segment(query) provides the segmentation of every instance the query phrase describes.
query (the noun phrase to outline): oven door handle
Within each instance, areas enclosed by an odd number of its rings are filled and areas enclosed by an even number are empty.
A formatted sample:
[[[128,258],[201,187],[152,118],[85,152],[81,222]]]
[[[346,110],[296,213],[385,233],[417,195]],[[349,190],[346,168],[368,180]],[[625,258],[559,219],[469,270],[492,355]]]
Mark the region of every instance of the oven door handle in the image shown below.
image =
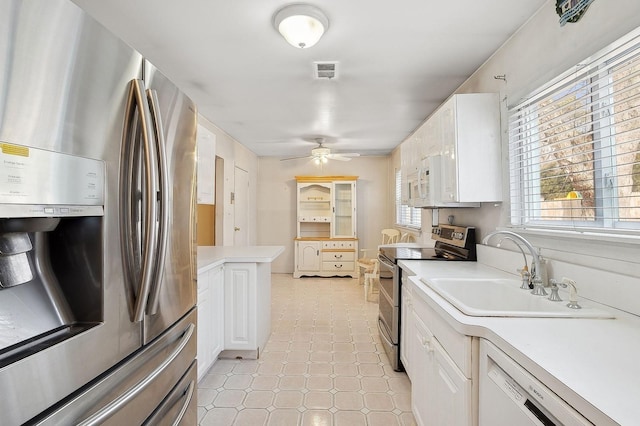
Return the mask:
[[[388,346],[394,346],[394,345],[391,340],[387,337],[387,334],[386,327],[383,321],[379,318],[378,319],[378,328],[380,337],[385,341]]]
[[[381,257],[379,255],[378,259],[380,263],[384,265],[388,268],[392,270],[396,269],[395,268],[395,265],[387,262]]]

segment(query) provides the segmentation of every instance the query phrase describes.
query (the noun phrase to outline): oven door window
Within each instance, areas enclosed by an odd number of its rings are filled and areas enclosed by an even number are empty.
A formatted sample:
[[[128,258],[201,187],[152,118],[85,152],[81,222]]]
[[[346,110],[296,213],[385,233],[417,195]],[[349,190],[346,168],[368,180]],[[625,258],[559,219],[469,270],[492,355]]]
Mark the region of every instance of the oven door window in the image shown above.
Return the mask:
[[[388,298],[394,299],[394,282],[393,277],[385,277],[381,274],[380,273],[379,282],[381,291],[385,293]]]
[[[379,263],[380,272],[379,270],[379,277],[380,289],[386,293],[387,297],[391,299],[397,307],[395,293],[395,288],[394,269],[396,268],[391,268],[383,262],[381,260]]]
[[[379,297],[379,318],[388,332],[388,334],[391,339],[393,344],[397,344],[399,340],[399,331],[398,327],[399,323],[399,310],[397,306],[393,306],[393,304],[383,292],[380,292]]]

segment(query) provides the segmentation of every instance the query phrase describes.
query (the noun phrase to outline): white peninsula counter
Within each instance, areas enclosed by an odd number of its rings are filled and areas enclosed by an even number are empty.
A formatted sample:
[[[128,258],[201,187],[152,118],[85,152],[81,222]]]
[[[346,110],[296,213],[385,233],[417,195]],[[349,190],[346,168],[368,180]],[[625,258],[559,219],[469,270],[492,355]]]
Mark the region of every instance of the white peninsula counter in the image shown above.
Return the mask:
[[[226,262],[272,263],[284,250],[284,246],[248,246],[244,247],[232,246],[199,246],[197,253],[197,269],[199,274]]]
[[[284,250],[284,246],[257,246],[237,247],[211,246],[198,248],[197,264],[198,278],[198,375],[200,380],[218,357],[244,358],[257,359],[267,342],[271,331],[271,264]]]

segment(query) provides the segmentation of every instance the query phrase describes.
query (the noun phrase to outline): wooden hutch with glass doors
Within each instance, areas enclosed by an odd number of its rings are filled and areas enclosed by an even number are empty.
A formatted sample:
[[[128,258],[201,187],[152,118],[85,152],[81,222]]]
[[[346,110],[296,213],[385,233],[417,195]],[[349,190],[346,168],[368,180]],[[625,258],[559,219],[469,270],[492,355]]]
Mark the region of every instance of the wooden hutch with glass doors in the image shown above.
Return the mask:
[[[334,276],[359,278],[359,269],[357,265],[358,241],[356,234],[356,186],[357,176],[296,176],[297,188],[297,234],[294,245],[294,278],[309,276],[330,277]]]

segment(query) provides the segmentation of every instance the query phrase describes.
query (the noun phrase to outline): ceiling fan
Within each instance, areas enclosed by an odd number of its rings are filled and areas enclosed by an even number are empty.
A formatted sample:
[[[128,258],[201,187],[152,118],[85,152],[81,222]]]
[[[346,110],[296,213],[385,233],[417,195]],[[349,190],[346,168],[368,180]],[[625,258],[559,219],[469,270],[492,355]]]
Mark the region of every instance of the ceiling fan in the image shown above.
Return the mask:
[[[360,156],[360,153],[336,153],[332,154],[330,149],[323,145],[324,139],[322,138],[316,138],[315,141],[318,145],[317,147],[312,149],[310,155],[306,156],[300,156],[281,159],[283,161],[305,158],[309,158],[313,159],[316,164],[321,164],[326,163],[330,160],[349,161],[352,159],[351,158]]]

